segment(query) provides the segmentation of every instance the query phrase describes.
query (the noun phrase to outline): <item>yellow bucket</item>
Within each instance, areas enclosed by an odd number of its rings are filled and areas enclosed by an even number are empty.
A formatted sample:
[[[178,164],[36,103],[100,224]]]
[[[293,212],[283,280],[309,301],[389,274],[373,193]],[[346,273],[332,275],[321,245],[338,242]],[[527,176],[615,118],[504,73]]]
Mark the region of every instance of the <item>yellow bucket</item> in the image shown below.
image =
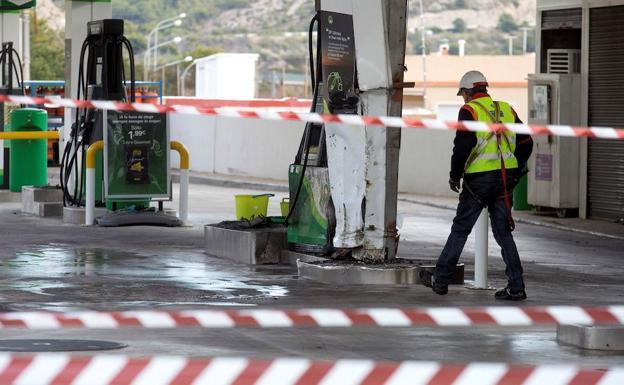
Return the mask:
[[[283,217],[287,217],[289,213],[290,207],[290,205],[289,198],[283,198],[280,204],[281,213]]]
[[[259,217],[267,217],[269,198],[273,196],[273,194],[263,194],[259,195],[236,195],[235,198],[237,220],[250,220]]]

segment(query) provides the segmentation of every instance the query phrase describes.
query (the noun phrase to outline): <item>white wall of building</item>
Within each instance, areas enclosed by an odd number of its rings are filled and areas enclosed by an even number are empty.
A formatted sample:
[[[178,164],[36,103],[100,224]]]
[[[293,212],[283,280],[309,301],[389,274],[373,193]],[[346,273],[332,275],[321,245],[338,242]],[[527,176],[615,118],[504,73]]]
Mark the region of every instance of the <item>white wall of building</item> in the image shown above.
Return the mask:
[[[196,69],[196,96],[200,98],[211,99],[248,100],[255,98],[256,72],[256,65],[259,55],[255,54],[220,53],[197,60]]]
[[[294,160],[304,129],[304,123],[185,115],[170,115],[171,139],[182,142],[189,148],[191,161],[191,170],[199,172],[248,177],[263,178],[284,181],[288,179],[288,167]],[[454,133],[411,129],[403,129],[400,163],[399,191],[441,196],[453,196],[448,187],[448,177],[450,165],[450,158]],[[172,159],[172,167],[179,167],[179,159],[176,154]]]

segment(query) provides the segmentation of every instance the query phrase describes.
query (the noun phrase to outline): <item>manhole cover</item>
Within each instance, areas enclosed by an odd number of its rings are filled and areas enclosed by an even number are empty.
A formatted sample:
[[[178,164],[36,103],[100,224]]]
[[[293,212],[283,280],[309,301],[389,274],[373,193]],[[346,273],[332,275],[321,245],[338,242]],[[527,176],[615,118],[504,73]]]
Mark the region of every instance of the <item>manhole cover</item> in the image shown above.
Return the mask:
[[[0,340],[0,351],[17,352],[56,352],[79,351],[96,351],[122,349],[128,345],[114,342],[82,340],[65,340],[43,339],[36,340],[31,339],[29,340]]]

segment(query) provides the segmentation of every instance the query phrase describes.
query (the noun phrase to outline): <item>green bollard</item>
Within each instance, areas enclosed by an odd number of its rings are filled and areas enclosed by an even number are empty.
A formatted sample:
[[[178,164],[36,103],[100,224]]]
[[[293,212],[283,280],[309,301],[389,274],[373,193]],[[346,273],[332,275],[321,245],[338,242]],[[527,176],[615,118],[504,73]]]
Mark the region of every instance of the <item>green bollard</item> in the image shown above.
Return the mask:
[[[13,192],[21,192],[23,186],[33,185],[34,186],[44,186],[48,184],[47,171],[47,139],[38,139],[36,140],[11,140],[9,146],[10,150],[9,181],[9,189]],[[46,131],[48,123],[48,116],[46,111],[41,109],[26,108],[15,110],[11,113],[11,120],[10,131],[14,132],[19,131]]]

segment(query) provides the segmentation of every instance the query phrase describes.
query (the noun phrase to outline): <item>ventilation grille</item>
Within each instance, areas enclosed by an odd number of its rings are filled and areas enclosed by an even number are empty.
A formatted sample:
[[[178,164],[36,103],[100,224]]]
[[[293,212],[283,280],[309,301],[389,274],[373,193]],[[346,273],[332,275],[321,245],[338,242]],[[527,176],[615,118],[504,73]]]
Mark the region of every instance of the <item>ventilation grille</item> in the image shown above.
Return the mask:
[[[548,69],[547,73],[563,74],[580,73],[581,61],[581,50],[575,49],[549,49],[547,52]]]

